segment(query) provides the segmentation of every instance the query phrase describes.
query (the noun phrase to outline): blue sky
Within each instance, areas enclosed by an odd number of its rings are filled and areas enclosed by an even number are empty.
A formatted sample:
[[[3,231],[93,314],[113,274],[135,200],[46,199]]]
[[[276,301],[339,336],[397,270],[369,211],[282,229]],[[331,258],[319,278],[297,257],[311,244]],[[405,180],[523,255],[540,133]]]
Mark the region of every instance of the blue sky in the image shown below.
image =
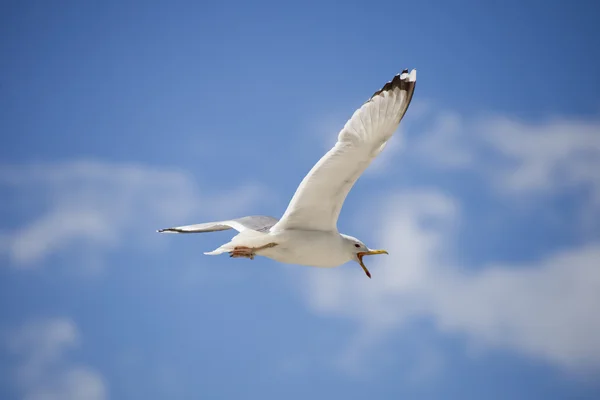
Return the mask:
[[[599,397],[600,345],[600,101],[598,6],[591,2],[529,1],[487,5],[474,1],[438,2],[265,2],[4,2],[0,6],[0,335],[0,397],[4,399],[325,398],[595,399]],[[334,141],[345,121],[371,94],[405,67],[419,70],[414,100],[395,138],[349,194],[338,225],[341,231],[358,237],[374,248],[388,248],[391,256],[368,260],[374,278],[368,281],[356,264],[329,270],[278,264],[268,259],[242,260],[202,255],[230,239],[230,231],[206,235],[160,236],[156,228],[256,214],[280,216],[303,176]]]

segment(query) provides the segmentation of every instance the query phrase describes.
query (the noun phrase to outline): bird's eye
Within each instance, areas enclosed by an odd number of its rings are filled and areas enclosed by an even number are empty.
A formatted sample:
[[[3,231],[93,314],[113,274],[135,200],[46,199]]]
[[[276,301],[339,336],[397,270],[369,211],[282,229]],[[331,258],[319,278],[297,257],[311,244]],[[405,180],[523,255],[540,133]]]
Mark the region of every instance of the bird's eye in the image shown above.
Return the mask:
[[[360,244],[355,244],[356,249],[357,248],[360,248]]]

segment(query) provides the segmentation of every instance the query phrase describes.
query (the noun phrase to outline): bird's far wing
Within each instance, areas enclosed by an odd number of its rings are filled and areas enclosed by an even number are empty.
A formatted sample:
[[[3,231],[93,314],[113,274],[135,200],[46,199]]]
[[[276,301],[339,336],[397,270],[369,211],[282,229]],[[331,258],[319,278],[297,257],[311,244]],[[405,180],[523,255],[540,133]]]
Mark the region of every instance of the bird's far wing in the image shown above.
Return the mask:
[[[337,230],[337,220],[345,198],[358,178],[384,147],[396,130],[410,103],[414,92],[416,81],[416,70],[405,70],[387,83],[356,111],[338,135],[338,140],[334,147],[322,157],[301,182],[281,219],[272,229],[272,231],[286,229],[305,229],[327,231]]]
[[[195,233],[210,232],[234,229],[240,232],[247,230],[253,230],[261,232],[266,232],[279,221],[275,218],[267,216],[248,216],[240,218],[224,221],[212,222],[168,228],[158,230],[159,233]]]

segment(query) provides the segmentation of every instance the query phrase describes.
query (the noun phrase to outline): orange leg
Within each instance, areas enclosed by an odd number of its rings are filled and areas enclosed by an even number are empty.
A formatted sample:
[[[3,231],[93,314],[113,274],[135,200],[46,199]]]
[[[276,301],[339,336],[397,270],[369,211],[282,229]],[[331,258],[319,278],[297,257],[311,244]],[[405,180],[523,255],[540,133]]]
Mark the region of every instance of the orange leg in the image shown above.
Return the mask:
[[[241,246],[239,246],[234,248],[234,250],[230,252],[230,257],[235,258],[247,258],[254,259],[254,252],[252,248]]]
[[[253,248],[243,246],[239,246],[235,247],[233,251],[230,252],[230,257],[235,258],[249,258],[253,260],[255,256],[257,251],[273,247],[277,245],[276,243],[270,243],[261,247]]]

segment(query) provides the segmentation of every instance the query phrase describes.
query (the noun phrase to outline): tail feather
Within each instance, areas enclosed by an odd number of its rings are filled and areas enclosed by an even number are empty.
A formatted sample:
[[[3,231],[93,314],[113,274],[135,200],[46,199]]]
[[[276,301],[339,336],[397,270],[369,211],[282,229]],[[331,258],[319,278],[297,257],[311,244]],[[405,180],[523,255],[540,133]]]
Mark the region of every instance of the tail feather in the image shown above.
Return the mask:
[[[223,253],[231,251],[223,248],[225,246],[222,246],[210,252],[204,252],[205,255],[210,255],[210,256],[223,254]]]

